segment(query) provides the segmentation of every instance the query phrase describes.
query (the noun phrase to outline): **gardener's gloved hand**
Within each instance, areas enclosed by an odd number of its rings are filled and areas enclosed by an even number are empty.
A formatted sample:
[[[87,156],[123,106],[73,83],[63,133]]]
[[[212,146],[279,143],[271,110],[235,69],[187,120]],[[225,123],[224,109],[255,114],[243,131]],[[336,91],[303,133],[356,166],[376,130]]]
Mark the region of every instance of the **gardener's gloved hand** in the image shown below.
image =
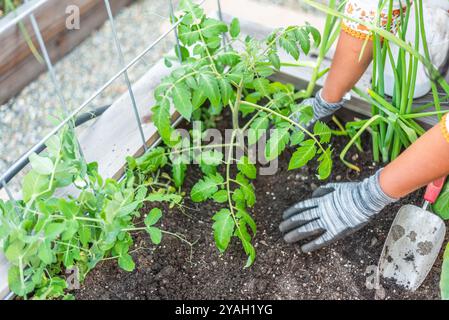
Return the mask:
[[[340,102],[334,103],[330,103],[324,100],[321,94],[322,90],[319,90],[316,94],[314,98],[305,99],[299,106],[299,110],[302,107],[311,106],[313,110],[313,116],[311,120],[306,124],[306,127],[309,127],[317,121],[331,115],[341,108],[344,104],[349,98],[346,95]],[[297,111],[291,115],[291,119],[298,123],[301,117],[301,111]]]
[[[293,243],[311,237],[316,237],[311,242],[304,244],[301,248],[303,252],[310,252],[319,249],[352,233],[358,230],[364,226],[387,205],[397,200],[390,197],[383,192],[379,183],[379,177],[381,169],[376,174],[360,182],[340,183],[331,183],[317,189],[314,193],[312,198],[299,203],[291,207],[284,212],[283,217],[284,221],[280,225],[280,230],[284,235],[284,239],[289,243]]]

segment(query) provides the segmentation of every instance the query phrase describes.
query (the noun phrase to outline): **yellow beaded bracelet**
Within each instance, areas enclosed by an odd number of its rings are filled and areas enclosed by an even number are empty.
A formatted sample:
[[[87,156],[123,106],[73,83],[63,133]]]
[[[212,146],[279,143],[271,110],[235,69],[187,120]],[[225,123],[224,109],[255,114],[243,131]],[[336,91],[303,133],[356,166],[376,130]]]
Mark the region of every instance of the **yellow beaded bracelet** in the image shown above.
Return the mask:
[[[449,130],[448,126],[449,126],[448,114],[445,114],[442,119],[441,124],[441,128],[443,136],[449,144]]]
[[[360,31],[355,30],[351,28],[348,26],[343,22],[341,26],[342,30],[346,33],[350,35],[359,39],[365,40],[368,38],[369,40],[373,40],[373,36]]]

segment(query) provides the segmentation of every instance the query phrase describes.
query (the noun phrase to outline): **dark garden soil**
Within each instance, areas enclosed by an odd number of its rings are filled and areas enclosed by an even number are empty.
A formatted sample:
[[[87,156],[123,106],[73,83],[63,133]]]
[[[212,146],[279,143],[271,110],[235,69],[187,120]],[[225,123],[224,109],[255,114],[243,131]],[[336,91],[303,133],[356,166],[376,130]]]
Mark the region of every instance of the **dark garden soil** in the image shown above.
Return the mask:
[[[257,202],[252,211],[258,226],[258,232],[254,242],[258,255],[253,266],[243,270],[246,258],[240,244],[234,241],[225,254],[221,257],[215,246],[211,226],[211,217],[221,206],[211,202],[196,204],[186,198],[185,205],[191,209],[183,211],[164,207],[162,229],[184,234],[190,241],[198,240],[192,249],[174,237],[165,236],[161,245],[155,248],[144,233],[135,236],[135,247],[140,249],[132,254],[136,263],[136,271],[129,273],[120,269],[115,261],[106,261],[98,265],[88,276],[81,289],[75,293],[77,299],[439,299],[439,274],[441,270],[442,253],[423,285],[414,294],[384,283],[385,290],[371,290],[366,288],[367,268],[377,263],[390,226],[397,211],[402,205],[408,203],[421,204],[422,190],[396,204],[389,206],[368,226],[355,234],[317,252],[309,254],[300,253],[300,245],[289,245],[284,242],[278,229],[283,210],[298,201],[309,197],[314,189],[324,183],[316,178],[314,165],[299,170],[287,171],[288,163],[291,154],[291,150],[280,156],[278,173],[270,176],[259,176],[254,183],[257,194]],[[338,153],[347,141],[343,138],[334,137],[335,158],[334,169],[329,181],[348,181],[359,180],[375,172],[378,167],[373,164],[368,137],[364,140],[365,153],[357,153],[354,149],[348,157],[364,170],[359,174],[350,170],[338,160]],[[189,193],[192,186],[202,174],[197,166],[191,166],[187,175],[185,191]],[[152,207],[147,207],[142,210],[147,213]]]

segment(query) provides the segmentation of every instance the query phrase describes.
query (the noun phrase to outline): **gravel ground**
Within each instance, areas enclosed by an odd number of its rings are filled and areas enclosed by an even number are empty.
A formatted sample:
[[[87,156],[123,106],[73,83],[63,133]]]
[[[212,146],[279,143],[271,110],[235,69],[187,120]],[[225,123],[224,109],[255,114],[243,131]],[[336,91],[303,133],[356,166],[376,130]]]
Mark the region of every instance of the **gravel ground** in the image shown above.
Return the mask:
[[[0,107],[0,173],[4,172],[9,165],[36,143],[54,126],[54,117],[60,114],[58,101],[48,74],[43,74],[35,81],[29,84],[19,95]],[[55,68],[59,84],[70,109],[74,109],[92,95],[92,93],[122,68],[118,63],[110,25],[106,23],[102,28],[95,32],[72,52],[56,64]],[[136,3],[122,10],[116,17],[116,25],[126,61],[130,61],[161,34],[168,25],[168,8],[166,0],[138,0]],[[174,38],[171,36],[163,41],[151,51],[135,66],[128,72],[132,83],[144,74],[152,64],[173,47]],[[106,91],[92,102],[88,109],[109,104],[126,90],[125,82],[121,77],[108,87]]]

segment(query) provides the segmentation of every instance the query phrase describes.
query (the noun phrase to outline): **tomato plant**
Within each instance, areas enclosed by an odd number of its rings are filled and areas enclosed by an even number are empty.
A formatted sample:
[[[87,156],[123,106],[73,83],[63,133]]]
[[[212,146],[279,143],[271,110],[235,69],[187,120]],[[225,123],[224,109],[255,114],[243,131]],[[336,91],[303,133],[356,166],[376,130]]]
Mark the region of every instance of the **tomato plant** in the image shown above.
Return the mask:
[[[318,174],[321,179],[328,178],[332,166],[330,142],[331,131],[325,123],[317,122],[312,130],[306,127],[313,113],[310,107],[298,107],[298,98],[306,96],[303,91],[297,92],[292,85],[272,81],[268,78],[284,65],[300,65],[300,55],[309,53],[313,45],[318,46],[321,39],[319,31],[308,24],[277,29],[263,40],[240,36],[240,22],[234,18],[229,26],[221,21],[207,17],[201,7],[188,0],[182,0],[180,6],[178,33],[181,45],[176,51],[182,62],[155,90],[156,104],[153,108],[153,120],[165,144],[166,153],[170,155],[168,161],[159,161],[154,170],[170,165],[173,178],[177,187],[182,186],[188,164],[195,160],[200,165],[203,175],[193,187],[189,196],[195,202],[212,200],[224,206],[213,215],[213,229],[216,246],[220,252],[226,251],[232,239],[237,237],[248,257],[246,266],[250,266],[254,261],[256,254],[252,239],[256,233],[256,224],[248,209],[254,206],[256,199],[254,187],[251,181],[257,177],[257,170],[246,147],[238,136],[249,128],[256,132],[248,137],[249,145],[257,143],[265,130],[275,128],[265,147],[266,160],[274,160],[290,145],[297,148],[290,161],[289,169],[294,169],[304,166],[315,157],[319,163]],[[226,107],[230,110],[232,125],[231,139],[224,144],[196,145],[192,146],[171,127],[170,110],[172,106],[188,121],[200,121],[200,130],[191,130],[191,138],[202,137],[211,119],[221,114]],[[289,54],[297,63],[281,61],[279,53],[280,48]],[[163,153],[161,149],[157,149],[144,156],[156,159]],[[295,112],[301,112],[301,120],[297,123],[288,117]],[[236,158],[234,151],[237,147],[244,151],[242,156]],[[237,166],[237,174],[231,171],[233,160]],[[229,147],[224,153],[213,148]],[[172,67],[171,61],[167,59],[167,66]]]

